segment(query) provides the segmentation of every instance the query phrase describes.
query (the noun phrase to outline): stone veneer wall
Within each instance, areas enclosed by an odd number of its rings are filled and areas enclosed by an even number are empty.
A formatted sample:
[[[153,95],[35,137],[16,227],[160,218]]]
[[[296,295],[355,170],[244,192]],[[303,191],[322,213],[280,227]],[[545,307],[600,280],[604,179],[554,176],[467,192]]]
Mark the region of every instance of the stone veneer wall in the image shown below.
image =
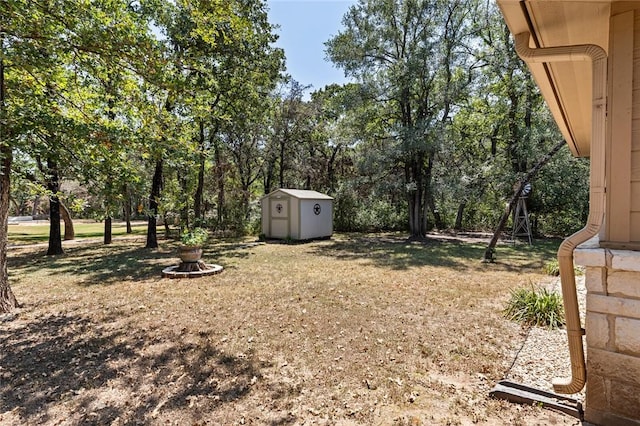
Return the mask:
[[[585,325],[586,335],[587,382],[586,386],[585,419],[590,422],[603,425],[640,425],[640,251],[618,250],[600,248],[597,241],[593,240],[579,247],[575,253],[575,263],[586,267],[585,281],[587,292]]]

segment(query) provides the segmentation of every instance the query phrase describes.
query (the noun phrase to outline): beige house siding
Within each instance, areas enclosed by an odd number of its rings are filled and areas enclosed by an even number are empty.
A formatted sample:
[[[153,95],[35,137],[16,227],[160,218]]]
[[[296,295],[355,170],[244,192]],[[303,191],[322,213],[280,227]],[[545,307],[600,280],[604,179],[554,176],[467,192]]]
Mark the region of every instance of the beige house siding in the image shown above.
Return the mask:
[[[640,241],[640,11],[636,10],[635,15],[634,24],[635,33],[633,38],[634,42],[633,51],[633,89],[632,136],[631,152],[630,193],[630,240],[634,242]]]
[[[634,79],[633,61],[634,53],[634,28],[635,24],[634,11],[629,11],[615,15],[611,19],[610,27],[611,31],[609,49],[609,81],[608,118],[608,139],[613,142],[608,145],[607,159],[608,179],[607,189],[608,193],[607,202],[607,226],[604,240],[613,243],[629,243],[631,234],[631,160],[633,93],[628,89],[632,86]]]
[[[622,10],[618,4],[610,22],[608,123],[609,141],[607,155],[607,212],[603,248],[581,248],[576,251],[576,263],[586,266],[587,303],[586,322],[587,362],[586,419],[597,424],[639,424],[640,408],[640,251],[616,250],[610,248],[638,248],[640,240],[640,10]],[[629,9],[640,8],[640,3],[625,3]]]
[[[626,4],[639,9],[621,12],[618,5],[618,13],[611,18],[611,33],[609,49],[609,67],[610,81],[608,105],[608,129],[610,142],[607,153],[607,215],[605,232],[602,236],[603,246],[615,248],[640,248],[640,4]]]
[[[607,95],[605,222],[597,238],[581,245],[575,252],[575,264],[586,266],[585,282],[587,289],[585,326],[586,332],[586,386],[585,421],[600,425],[640,425],[640,1],[497,0],[513,35],[528,32],[534,34],[531,48],[588,44],[606,48],[608,58]],[[529,64],[565,137],[574,138],[568,142],[577,155],[589,155],[591,123],[587,121],[587,107],[583,97],[591,83],[591,76],[580,61],[561,64]],[[592,189],[600,190],[598,180]]]

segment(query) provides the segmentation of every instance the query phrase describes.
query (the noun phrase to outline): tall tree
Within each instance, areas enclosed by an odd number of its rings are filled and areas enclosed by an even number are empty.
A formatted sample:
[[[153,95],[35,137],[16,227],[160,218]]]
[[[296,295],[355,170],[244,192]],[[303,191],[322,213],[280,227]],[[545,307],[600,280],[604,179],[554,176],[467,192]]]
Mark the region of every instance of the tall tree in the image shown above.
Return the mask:
[[[225,127],[222,131],[222,138],[229,150],[236,171],[240,186],[240,196],[241,202],[239,211],[242,221],[248,220],[249,216],[249,208],[251,197],[251,186],[257,181],[261,174],[262,158],[260,149],[265,143],[265,132],[264,119],[260,120],[265,116],[258,110],[254,110],[245,115],[239,116]]]
[[[459,87],[465,80],[467,54],[458,48],[471,35],[467,28],[472,1],[406,0],[361,0],[348,11],[343,20],[346,28],[327,42],[327,52],[332,61],[343,68],[347,74],[359,79],[373,96],[372,101],[386,105],[388,113],[382,122],[393,146],[389,153],[395,153],[396,160],[403,165],[406,189],[410,231],[413,236],[421,236],[427,231],[427,210],[434,210],[432,188],[432,175],[436,153],[442,141],[440,137],[450,117],[454,103],[459,96]]]
[[[271,118],[271,131],[265,149],[265,158],[263,176],[263,186],[265,194],[278,187],[283,188],[297,186],[294,177],[297,173],[295,169],[295,152],[296,148],[303,145],[310,135],[308,108],[303,98],[305,90],[310,88],[290,78],[279,87],[274,97],[274,108]]]
[[[308,156],[304,170],[306,175],[304,186],[335,195],[338,187],[341,167],[350,161],[347,154],[350,147],[358,141],[360,133],[356,124],[358,110],[361,105],[360,86],[351,83],[344,86],[333,84],[312,93],[309,105],[312,123],[311,134],[306,143]]]
[[[123,67],[137,71],[139,75],[152,75],[155,68],[147,66],[154,55],[149,55],[149,28],[144,22],[131,19],[137,12],[138,3],[112,2],[79,2],[72,0],[62,0],[55,3],[25,0],[3,0],[0,5],[0,39],[2,39],[4,120],[2,124],[3,172],[7,176],[1,191],[8,191],[11,161],[8,153],[20,146],[21,152],[39,158],[50,179],[52,189],[60,173],[60,166],[69,162],[57,155],[73,155],[75,149],[69,142],[85,140],[86,135],[67,134],[68,130],[83,127],[69,124],[82,122],[86,115],[82,98],[74,95],[79,88],[72,80],[61,76],[86,74],[88,70],[74,66],[74,59],[82,55],[91,55],[111,58]],[[43,150],[32,151],[32,142],[38,139],[36,150],[43,145],[57,143],[64,139],[62,148],[43,154]],[[9,206],[0,203],[0,220],[6,220]],[[0,257],[0,270],[6,270],[6,258]],[[50,252],[60,252],[58,245],[54,240]],[[114,20],[110,14],[114,11],[121,12]],[[52,197],[54,211],[56,193]],[[7,114],[7,108],[11,108],[11,114]],[[0,228],[6,229],[6,221]],[[48,102],[40,102],[44,97]]]
[[[183,211],[183,221],[191,216],[186,207],[193,206],[195,219],[202,220],[207,161],[213,153],[213,160],[219,162],[216,167],[219,196],[217,205],[220,216],[225,205],[223,150],[220,133],[222,127],[248,114],[247,110],[262,104],[273,87],[283,66],[283,52],[271,46],[277,37],[268,21],[264,3],[253,1],[206,2],[193,0],[184,0],[173,3],[167,3],[155,13],[156,24],[165,37],[167,63],[164,86],[172,98],[173,114],[180,123],[179,134],[171,135],[171,145],[172,157],[180,157],[189,162],[196,161],[195,174],[196,185],[193,193],[183,194],[185,198],[178,203]],[[183,169],[180,179],[185,189],[193,177],[186,176]],[[182,153],[175,153],[178,146]]]
[[[50,227],[49,239],[47,255],[58,255],[63,253],[61,241],[61,228],[60,224],[61,218],[61,214],[59,194],[60,188],[60,176],[57,161],[53,156],[49,156],[46,160],[46,168],[43,170],[46,174],[47,189],[49,193]]]
[[[159,209],[158,210],[160,196],[162,188],[163,162],[162,157],[156,159],[149,201],[149,208],[147,232],[146,243],[145,248],[158,248],[157,233],[157,221]]]

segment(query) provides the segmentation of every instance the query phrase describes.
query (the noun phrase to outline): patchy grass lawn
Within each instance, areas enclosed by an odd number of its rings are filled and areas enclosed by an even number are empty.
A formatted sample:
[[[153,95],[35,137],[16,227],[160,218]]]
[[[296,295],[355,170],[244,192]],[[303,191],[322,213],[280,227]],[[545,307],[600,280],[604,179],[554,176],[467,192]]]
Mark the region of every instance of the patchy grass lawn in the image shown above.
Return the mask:
[[[12,287],[23,307],[0,323],[0,420],[1,424],[245,424],[268,425],[305,424],[421,425],[442,424],[576,424],[572,418],[535,407],[525,407],[487,398],[488,391],[508,370],[524,337],[520,327],[500,317],[511,288],[544,279],[541,266],[552,257],[557,244],[551,241],[531,246],[501,247],[497,264],[481,264],[484,245],[429,239],[417,243],[396,234],[374,235],[356,234],[302,244],[257,243],[253,240],[211,242],[204,255],[205,261],[225,266],[223,274],[188,280],[161,279],[162,268],[176,263],[174,242],[161,242],[160,250],[143,250],[144,240],[117,240],[108,247],[96,243],[68,246],[62,257],[46,257],[42,247],[11,249],[9,270]]]

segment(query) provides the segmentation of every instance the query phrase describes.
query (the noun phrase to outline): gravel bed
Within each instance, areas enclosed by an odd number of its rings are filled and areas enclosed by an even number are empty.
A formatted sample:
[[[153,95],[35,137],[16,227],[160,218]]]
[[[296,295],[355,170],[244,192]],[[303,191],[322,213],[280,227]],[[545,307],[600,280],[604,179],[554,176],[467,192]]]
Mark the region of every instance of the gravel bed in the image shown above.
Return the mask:
[[[527,330],[524,343],[516,355],[512,366],[505,376],[505,379],[543,390],[553,392],[552,379],[559,377],[569,377],[571,373],[566,329],[549,330],[545,328],[533,327]],[[576,277],[577,292],[583,326],[584,322],[586,291],[584,281],[584,274]],[[560,278],[555,278],[544,285],[550,290],[561,293]],[[570,396],[584,403],[584,388],[580,393]]]

